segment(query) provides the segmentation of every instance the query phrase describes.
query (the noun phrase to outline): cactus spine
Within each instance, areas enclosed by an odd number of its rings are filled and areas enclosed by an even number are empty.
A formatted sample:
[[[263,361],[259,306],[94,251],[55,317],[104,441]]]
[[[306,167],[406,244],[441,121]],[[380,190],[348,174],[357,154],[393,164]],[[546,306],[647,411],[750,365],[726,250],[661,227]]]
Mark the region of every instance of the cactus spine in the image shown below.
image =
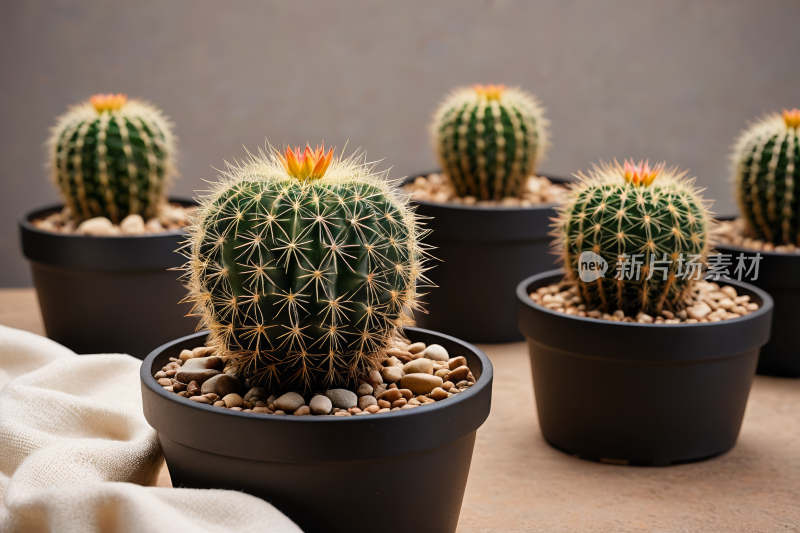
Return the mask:
[[[90,100],[71,107],[67,113],[58,118],[49,142],[51,176],[77,222],[102,215],[116,224],[130,214],[140,214],[145,220],[156,215],[157,207],[165,198],[167,182],[173,171],[172,155],[174,150],[170,123],[157,108],[146,102],[128,101],[126,95],[94,95]]]
[[[800,140],[797,135],[800,124],[800,109],[784,110],[782,116],[774,113],[763,118],[742,133],[736,144],[733,156],[736,195],[748,233],[777,245],[790,245],[800,246],[800,222],[798,218],[797,202],[800,195]]]
[[[571,191],[568,200],[559,208],[559,217],[556,223],[556,246],[566,269],[568,279],[577,283],[584,299],[607,312],[616,311],[658,313],[663,309],[681,310],[684,299],[694,283],[693,276],[688,278],[683,275],[690,270],[690,264],[705,265],[709,249],[708,234],[710,215],[692,182],[674,168],[664,169],[663,164],[651,169],[647,163],[635,165],[626,161],[624,167],[616,162],[595,166],[588,176],[578,173],[580,180]],[[607,261],[610,272],[594,281],[584,282],[579,277],[579,257],[585,251],[593,252]],[[618,265],[627,261],[629,266],[623,272],[615,271]],[[642,263],[637,269],[634,260]]]
[[[202,202],[192,227],[186,267],[191,299],[210,333],[210,344],[221,346],[241,377],[274,390],[298,389],[317,390],[337,384],[356,384],[357,375],[376,367],[395,331],[409,321],[409,312],[418,309],[417,281],[424,278],[424,255],[418,223],[407,203],[385,179],[385,173],[373,173],[374,166],[354,156],[344,159],[308,147],[304,150],[262,153],[236,166],[228,165],[223,178]]]
[[[543,118],[543,111],[534,97],[516,88],[507,88],[502,85],[476,85],[471,88],[458,88],[449,95],[436,112],[431,129],[440,165],[460,197],[473,196],[481,200],[500,200],[505,197],[520,195],[526,179],[535,172],[538,160],[543,156],[548,144],[547,120]]]

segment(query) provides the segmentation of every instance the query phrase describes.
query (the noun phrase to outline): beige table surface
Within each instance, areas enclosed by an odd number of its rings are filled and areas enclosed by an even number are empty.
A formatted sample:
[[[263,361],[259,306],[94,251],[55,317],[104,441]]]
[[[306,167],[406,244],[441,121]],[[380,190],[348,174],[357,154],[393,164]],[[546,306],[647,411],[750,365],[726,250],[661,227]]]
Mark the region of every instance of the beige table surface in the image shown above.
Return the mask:
[[[542,438],[538,425],[526,348],[523,343],[480,346],[493,362],[495,373],[492,413],[478,434],[458,532],[565,532],[569,531],[614,532],[800,532],[800,381],[757,376],[755,380],[738,443],[730,453],[702,463],[656,468],[633,467],[598,464],[577,459],[550,448]],[[1,289],[0,294],[0,324],[40,333],[44,333],[33,289]],[[171,487],[166,467],[157,484]],[[435,486],[430,486],[431,496],[435,497]]]

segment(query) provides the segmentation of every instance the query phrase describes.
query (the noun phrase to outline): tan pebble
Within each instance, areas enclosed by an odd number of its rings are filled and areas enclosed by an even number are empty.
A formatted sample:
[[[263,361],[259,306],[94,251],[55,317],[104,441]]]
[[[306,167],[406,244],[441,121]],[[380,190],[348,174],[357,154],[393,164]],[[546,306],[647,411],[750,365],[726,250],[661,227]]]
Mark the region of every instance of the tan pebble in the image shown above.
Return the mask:
[[[728,319],[732,319],[741,317],[743,315],[737,314],[739,313],[729,312],[726,318]]]
[[[685,310],[693,318],[699,320],[704,318],[711,313],[712,309],[706,302],[701,302]]]
[[[418,373],[429,374],[433,374],[434,368],[434,363],[432,360],[425,358],[418,358],[420,359],[413,360],[407,363],[403,367],[403,371],[405,375]]]
[[[618,309],[613,312],[612,317],[615,317],[621,320],[621,319],[625,317],[624,313],[623,311]]]
[[[467,366],[466,358],[462,356],[458,356],[450,359],[447,363],[448,370],[453,370],[461,366]]]
[[[171,370],[166,371],[166,375],[169,377],[175,376],[177,374],[177,370],[173,369],[169,369]]]
[[[719,306],[723,309],[728,310],[732,310],[736,305],[734,301],[730,298],[725,298],[719,301]]]
[[[104,217],[96,217],[84,221],[76,228],[75,233],[96,236],[104,236],[111,235],[114,231],[113,225],[110,220]]]
[[[448,353],[446,349],[440,345],[436,344],[432,344],[427,346],[423,353],[426,358],[437,361],[448,361],[450,358]]]
[[[387,390],[392,389],[398,389],[398,387],[396,383],[391,383],[387,388]]]
[[[182,391],[177,393],[178,395],[179,396],[187,398],[189,398],[189,396],[186,391]]]
[[[148,232],[153,233],[160,233],[164,231],[164,228],[157,218],[150,218],[145,224],[145,228]]]
[[[746,307],[747,311],[755,311],[759,309],[759,308],[758,304],[754,303],[747,303],[745,307]]]
[[[402,378],[401,383],[402,387],[410,390],[414,394],[427,394],[437,387],[441,387],[443,383],[443,378],[426,374],[411,374]]]
[[[408,404],[411,405],[422,405],[420,404],[422,403],[415,398],[410,399],[412,400],[408,400]]]
[[[202,347],[197,347],[192,350],[196,358],[208,357],[214,354],[218,349],[217,347],[213,346],[200,346]]]
[[[407,351],[413,355],[414,354],[420,353],[425,350],[426,346],[425,343],[420,342],[416,342],[408,346]]]
[[[433,400],[442,400],[448,397],[447,393],[443,388],[437,387],[432,391],[430,395]]]
[[[393,384],[402,379],[404,375],[403,369],[398,367],[383,367],[380,372],[382,377],[384,381],[388,383]]]
[[[739,305],[732,309],[732,312],[736,313],[740,315],[744,315],[748,313],[746,307]]]
[[[382,408],[377,412],[379,413],[383,413],[390,412],[391,409],[389,408]]]
[[[362,409],[361,409],[357,407],[353,407],[346,410],[352,414],[356,414],[362,412]]]
[[[382,400],[378,400],[378,407],[381,408],[391,408],[391,403],[388,401],[384,400],[380,399]]]
[[[698,320],[693,318],[690,318],[685,320],[685,323],[696,323],[700,322]]]
[[[447,391],[451,388],[455,386],[454,383],[453,383],[449,381],[445,381],[441,387],[443,390]]]
[[[465,380],[458,382],[456,385],[457,388],[462,389],[462,390],[471,386],[471,383]]]
[[[212,402],[216,402],[219,398],[218,394],[212,393],[202,395],[204,396],[210,400]]]
[[[400,392],[403,398],[407,400],[411,399],[414,395],[411,390],[407,389],[398,389]]]
[[[158,380],[159,385],[166,387],[167,386],[171,386],[172,384],[172,380],[168,378],[165,377]]]
[[[368,416],[373,414],[367,411],[362,411],[364,412],[355,413],[354,416]]]
[[[131,214],[127,216],[120,222],[119,227],[122,234],[129,235],[140,235],[145,233],[146,231],[144,219],[138,214]]]
[[[229,407],[230,410],[235,411],[242,411],[242,408],[240,407]]]
[[[738,296],[734,298],[734,302],[738,304],[742,304],[750,301],[750,296],[748,295],[741,295],[743,296]]]
[[[452,394],[461,392],[454,384],[449,390],[448,388],[448,392]]]
[[[293,412],[294,416],[299,416],[310,415],[311,411],[310,412],[310,407],[306,405],[299,407],[294,413]]]
[[[273,414],[276,415],[285,415],[286,413],[284,411],[280,410],[274,410]]]
[[[173,380],[172,383],[173,391],[176,392],[181,392],[187,390],[187,385],[183,383]]]
[[[674,315],[675,316],[671,311],[665,309],[661,311],[661,314],[664,318],[669,319],[674,319]]]
[[[389,402],[393,402],[403,397],[403,393],[398,389],[393,389],[385,391],[376,399],[380,400],[384,400]]]
[[[407,404],[408,403],[406,399],[404,398],[402,398],[393,402],[392,403],[392,407],[402,407],[402,406]]]
[[[440,377],[444,379],[450,372],[450,370],[446,369],[439,369],[441,370],[437,370],[434,374],[435,376]]]
[[[587,312],[586,313],[587,317],[596,318],[601,318],[602,314],[599,310],[592,310]]]
[[[252,411],[252,412],[256,413],[267,414],[269,413],[269,410],[265,407],[254,407]]]
[[[737,292],[735,288],[729,285],[721,288],[720,291],[726,294],[729,298],[733,299],[737,297],[738,296]]]
[[[375,387],[383,383],[382,376],[378,370],[372,370],[368,372],[366,381],[372,386]]]
[[[185,361],[194,357],[194,353],[192,351],[188,350],[182,350],[179,356],[180,361]]]
[[[241,396],[237,394],[233,393],[229,394],[222,398],[222,400],[228,408],[239,407],[243,406],[243,400]]]
[[[338,412],[333,416],[346,417],[353,416],[348,412],[343,410]]]
[[[207,398],[203,396],[193,396],[189,398],[189,399],[195,402],[205,404],[211,404],[212,402]]]
[[[418,405],[406,404],[408,405],[401,406],[400,409],[407,409],[416,408],[420,406]]]
[[[369,412],[374,414],[379,412],[381,409],[382,408],[377,405],[371,405],[365,409],[365,412]]]
[[[390,348],[385,352],[389,356],[395,357],[401,360],[411,360],[411,353],[401,349],[397,348]]]
[[[390,410],[391,411],[398,411],[402,408],[398,407],[395,407]]]
[[[156,373],[154,377],[158,380],[159,379],[165,378],[167,377],[166,373],[162,370]]]
[[[225,402],[221,400],[214,402],[214,404],[212,405],[219,407],[225,407]]]
[[[372,386],[370,384],[366,383],[362,383],[358,388],[356,391],[356,396],[360,397],[372,394],[374,390]]]
[[[253,405],[248,401],[243,401],[243,403],[242,407],[245,409],[252,409],[253,407]]]
[[[453,370],[447,375],[446,380],[451,382],[456,383],[464,379],[469,373],[469,368],[466,366],[462,366]]]

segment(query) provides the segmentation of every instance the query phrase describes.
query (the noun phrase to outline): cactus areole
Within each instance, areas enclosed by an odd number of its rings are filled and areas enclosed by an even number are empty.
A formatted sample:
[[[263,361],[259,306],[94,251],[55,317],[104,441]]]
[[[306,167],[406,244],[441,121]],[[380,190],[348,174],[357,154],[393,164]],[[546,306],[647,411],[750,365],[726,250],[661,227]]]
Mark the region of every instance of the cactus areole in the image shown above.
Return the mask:
[[[774,113],[765,117],[743,132],[737,141],[733,156],[734,178],[737,199],[748,231],[751,235],[777,245],[789,245],[800,246],[800,218],[797,201],[800,196],[800,139],[797,132],[800,122],[800,109],[783,110],[782,115]]]
[[[272,390],[319,390],[336,385],[356,385],[358,375],[375,367],[396,330],[409,322],[410,313],[419,308],[416,284],[423,279],[425,253],[419,243],[421,232],[412,210],[381,173],[373,173],[374,166],[355,154],[346,160],[321,147],[315,150],[307,149],[262,152],[237,165],[228,165],[222,179],[202,202],[187,248],[190,257],[185,270],[196,312],[202,317],[201,327],[210,329],[209,344],[219,344],[240,376]]]
[[[50,168],[52,179],[76,221],[103,216],[117,224],[129,214],[139,214],[146,220],[156,215],[158,204],[164,202],[169,179],[174,172],[173,163],[174,142],[169,121],[151,103],[135,100],[129,101],[124,94],[99,94],[71,108],[57,120],[48,143],[50,155]]]
[[[684,299],[698,277],[699,268],[706,264],[709,247],[708,230],[711,216],[691,181],[674,167],[665,169],[663,164],[652,168],[645,161],[638,164],[626,161],[623,166],[616,163],[596,165],[588,176],[578,173],[580,181],[573,187],[569,198],[559,209],[560,215],[556,225],[556,249],[561,257],[569,279],[577,284],[585,300],[608,312],[620,309],[627,313],[639,311],[658,314],[662,309],[675,311],[684,307]],[[604,260],[608,266],[605,276],[589,281],[582,280],[580,274],[580,256],[585,252],[592,252]]]
[[[441,105],[435,114],[431,132],[442,169],[459,196],[473,196],[480,200],[500,200],[505,197],[519,196],[527,178],[535,172],[537,163],[543,155],[548,144],[547,120],[543,118],[543,110],[533,96],[517,88],[507,88],[503,85],[475,85],[454,90]]]

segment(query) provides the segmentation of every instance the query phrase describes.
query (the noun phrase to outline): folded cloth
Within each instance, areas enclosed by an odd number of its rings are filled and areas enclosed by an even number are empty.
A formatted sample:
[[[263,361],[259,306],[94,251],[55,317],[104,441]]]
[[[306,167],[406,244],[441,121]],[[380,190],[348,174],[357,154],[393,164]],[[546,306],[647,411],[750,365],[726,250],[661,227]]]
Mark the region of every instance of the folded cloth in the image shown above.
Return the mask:
[[[0,326],[0,495],[0,533],[77,532],[137,532],[190,531],[194,533],[251,532],[299,533],[300,529],[271,505],[263,500],[236,491],[156,488],[143,486],[153,484],[164,461],[156,434],[143,417],[139,375],[140,361],[128,355],[110,354],[80,356],[54,342],[31,333]]]

